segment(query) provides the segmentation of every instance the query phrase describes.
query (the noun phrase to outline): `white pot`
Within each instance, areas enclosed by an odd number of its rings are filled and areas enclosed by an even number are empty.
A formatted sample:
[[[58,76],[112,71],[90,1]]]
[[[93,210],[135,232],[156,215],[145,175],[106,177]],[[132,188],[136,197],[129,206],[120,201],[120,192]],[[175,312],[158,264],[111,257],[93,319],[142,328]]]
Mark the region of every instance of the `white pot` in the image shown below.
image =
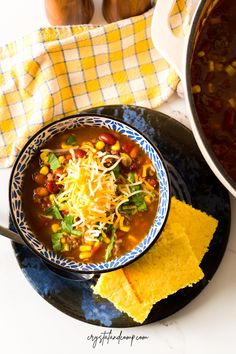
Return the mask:
[[[209,144],[206,139],[200,124],[194,103],[191,91],[191,82],[190,67],[194,42],[199,23],[203,15],[205,15],[207,10],[218,2],[218,0],[192,0],[192,9],[189,34],[184,37],[176,37],[171,30],[169,23],[169,15],[176,0],[157,0],[153,16],[151,32],[154,46],[159,52],[170,64],[175,70],[181,80],[183,85],[188,115],[194,136],[201,152],[209,166],[216,176],[234,197],[236,197],[236,182],[231,179],[226,172],[212,151]]]

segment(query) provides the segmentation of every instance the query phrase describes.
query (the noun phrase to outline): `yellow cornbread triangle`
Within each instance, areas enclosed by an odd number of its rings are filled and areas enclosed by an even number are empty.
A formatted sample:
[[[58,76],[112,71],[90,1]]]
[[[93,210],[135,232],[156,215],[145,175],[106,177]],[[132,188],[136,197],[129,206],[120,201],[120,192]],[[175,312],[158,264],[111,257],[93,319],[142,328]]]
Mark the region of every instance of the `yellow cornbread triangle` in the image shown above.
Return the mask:
[[[167,297],[180,289],[198,282],[204,275],[193,252],[189,241],[184,229],[180,224],[168,223],[159,239],[149,251],[142,257],[135,262],[123,269],[126,276],[136,296],[144,303],[149,303],[153,304]]]
[[[103,274],[99,279],[94,289],[94,293],[99,295],[109,300],[114,304],[116,308],[122,312],[126,312],[129,316],[134,318],[138,322],[142,323],[145,319],[149,313],[153,305],[150,303],[142,303],[135,294],[132,289],[130,284],[127,279],[122,269],[116,271]]]
[[[204,275],[193,252],[186,234],[182,226],[178,224],[168,223],[159,239],[149,251],[142,257],[122,270],[116,271],[101,275],[94,289],[94,293],[102,296],[108,299],[121,311],[125,312],[136,321],[142,323],[148,315],[153,305],[158,301],[165,298],[169,295],[174,293],[180,289],[199,281]]]
[[[136,321],[141,323],[145,320],[154,304],[159,301],[176,292],[180,289],[193,284],[200,280],[205,275],[198,266],[207,250],[214,233],[218,224],[217,220],[207,214],[195,209],[173,197],[171,201],[170,211],[166,225],[159,239],[153,247],[142,257],[130,265],[122,269],[101,275],[94,289],[94,293],[108,299],[121,311],[125,312]]]
[[[189,205],[183,202],[178,200],[174,197],[172,197],[170,210],[168,218],[168,222],[177,223],[181,224],[184,228],[187,234],[192,248],[200,264],[203,257],[207,251],[211,240],[216,230],[218,223],[216,219],[199,210],[195,209]]]

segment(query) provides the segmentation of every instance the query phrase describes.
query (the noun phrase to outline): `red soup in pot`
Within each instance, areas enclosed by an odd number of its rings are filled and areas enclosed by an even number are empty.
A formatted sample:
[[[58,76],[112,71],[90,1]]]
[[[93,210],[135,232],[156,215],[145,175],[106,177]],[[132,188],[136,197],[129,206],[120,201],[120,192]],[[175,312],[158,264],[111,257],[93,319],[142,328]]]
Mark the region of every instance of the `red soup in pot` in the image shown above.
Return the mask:
[[[204,24],[197,40],[192,61],[191,71],[192,89],[196,110],[205,135],[210,144],[212,150],[230,177],[236,182],[236,0],[220,0],[211,12]]]
[[[159,186],[156,172],[148,156],[135,142],[123,135],[105,128],[92,127],[86,126],[56,136],[49,140],[37,155],[33,158],[24,176],[23,197],[23,207],[28,221],[37,238],[48,247],[67,258],[80,262],[94,263],[108,261],[124,254],[132,249],[145,237],[153,223],[157,209],[159,197]]]

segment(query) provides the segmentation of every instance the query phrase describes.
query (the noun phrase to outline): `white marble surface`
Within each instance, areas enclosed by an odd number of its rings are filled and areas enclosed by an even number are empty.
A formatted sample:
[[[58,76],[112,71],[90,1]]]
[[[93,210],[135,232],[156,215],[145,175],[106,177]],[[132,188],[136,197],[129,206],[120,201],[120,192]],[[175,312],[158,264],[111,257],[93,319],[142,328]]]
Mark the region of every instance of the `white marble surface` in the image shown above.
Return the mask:
[[[115,342],[103,346],[99,345],[94,349],[87,338],[90,334],[99,335],[105,329],[80,322],[65,315],[50,305],[38,295],[24,277],[17,264],[10,242],[0,236],[0,354],[42,354],[55,353],[59,354],[100,353],[122,352],[142,354],[145,350],[151,354],[197,354],[201,353],[210,354],[235,353],[236,314],[236,225],[235,221],[236,209],[236,200],[231,197],[232,213],[232,224],[230,238],[225,256],[216,274],[210,283],[198,297],[182,310],[165,320],[154,324],[135,328],[123,329],[123,335],[145,335],[149,338],[142,342],[134,342],[132,348],[129,342],[123,342],[119,345]],[[47,25],[42,0],[26,0],[22,1],[14,0],[0,0],[0,44],[45,25]],[[9,209],[8,200],[8,186],[10,170],[0,170],[0,224],[7,226]],[[185,105],[183,100],[174,95],[170,100],[159,109],[188,125],[188,121],[185,115]],[[102,20],[99,8],[102,0],[96,0],[96,10],[94,22],[98,23]],[[113,334],[117,336],[121,330],[113,328]]]

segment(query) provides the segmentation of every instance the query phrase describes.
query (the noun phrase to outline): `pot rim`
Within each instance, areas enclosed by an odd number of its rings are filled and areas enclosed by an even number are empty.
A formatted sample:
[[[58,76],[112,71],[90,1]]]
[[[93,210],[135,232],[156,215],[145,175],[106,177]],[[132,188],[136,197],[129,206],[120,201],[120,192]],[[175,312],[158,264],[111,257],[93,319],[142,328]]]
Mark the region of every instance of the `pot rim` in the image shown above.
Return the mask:
[[[128,123],[115,118],[108,115],[102,114],[97,114],[81,113],[83,112],[69,116],[64,117],[56,121],[52,122],[38,130],[26,143],[21,150],[14,163],[13,166],[10,177],[8,194],[9,200],[10,212],[13,222],[18,234],[23,240],[26,246],[34,253],[38,256],[44,261],[50,265],[60,270],[76,274],[98,274],[113,271],[122,268],[135,261],[146,253],[150,249],[160,236],[163,229],[166,223],[168,216],[170,208],[171,190],[171,185],[169,173],[164,159],[158,148],[155,146],[149,138],[136,128],[132,126]],[[14,214],[11,196],[12,188],[14,177],[15,170],[22,156],[27,148],[33,141],[37,136],[49,128],[62,122],[69,120],[73,118],[79,118],[81,117],[87,117],[106,118],[116,122],[120,123],[134,131],[143,137],[154,150],[157,155],[162,163],[163,167],[165,171],[167,184],[168,188],[167,203],[166,213],[161,227],[153,239],[145,249],[133,258],[123,264],[120,264],[115,267],[100,269],[102,270],[95,269],[87,270],[68,268],[62,265],[52,261],[45,256],[40,253],[31,245],[19,226]],[[108,262],[92,263],[90,264],[104,264],[114,261],[112,260]],[[144,240],[149,233],[153,225],[152,225],[149,230],[145,237],[140,242]],[[124,255],[117,258],[118,259],[124,256]],[[62,258],[66,260],[66,256]],[[158,212],[158,208],[156,214],[156,216]]]

